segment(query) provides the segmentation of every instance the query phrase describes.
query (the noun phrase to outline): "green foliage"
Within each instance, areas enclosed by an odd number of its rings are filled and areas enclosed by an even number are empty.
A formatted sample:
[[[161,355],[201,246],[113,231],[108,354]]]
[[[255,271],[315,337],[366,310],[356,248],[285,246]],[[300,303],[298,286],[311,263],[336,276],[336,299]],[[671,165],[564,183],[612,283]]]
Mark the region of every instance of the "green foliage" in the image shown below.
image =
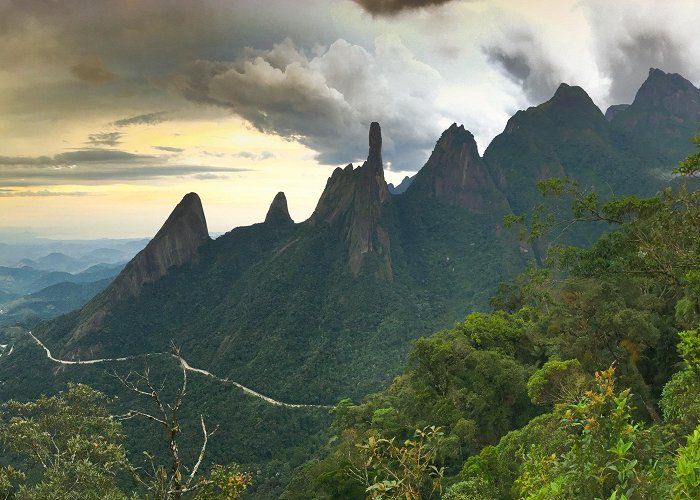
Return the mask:
[[[352,475],[366,486],[368,498],[377,499],[397,499],[416,500],[438,496],[442,490],[441,480],[445,469],[436,465],[443,434],[440,428],[435,426],[416,430],[412,439],[408,439],[398,446],[395,442],[395,438],[388,439],[369,436],[366,442],[357,445],[361,452],[363,469],[351,469]]]
[[[201,490],[198,490],[195,498],[198,500],[233,500],[240,497],[252,482],[252,473],[241,471],[240,466],[236,464],[232,464],[224,466],[216,464],[212,469]]]
[[[679,174],[688,177],[694,176],[700,169],[700,151],[697,151],[689,155],[683,160],[679,161],[679,166],[673,169],[673,173]],[[690,138],[696,149],[700,149],[700,134],[696,134]]]
[[[675,497],[681,499],[695,499],[700,497],[700,428],[696,428],[688,438],[686,445],[678,450],[675,462],[675,467],[674,476],[676,483],[674,490]]]
[[[629,389],[616,394],[614,390],[613,368],[596,374],[596,383],[579,402],[570,404],[563,415],[563,423],[567,426],[569,435],[566,445],[567,451],[561,455],[544,453],[540,447],[534,446],[526,454],[521,475],[513,484],[520,494],[529,498],[549,498],[553,497],[570,498],[607,498],[612,495],[630,497],[634,491],[637,459],[633,457],[632,449],[640,427],[632,422],[629,404]]]
[[[585,375],[578,360],[572,359],[567,361],[552,360],[548,361],[532,375],[527,384],[528,394],[532,402],[539,405],[573,401],[580,395],[586,381]]]
[[[685,331],[679,332],[680,342],[678,346],[679,352],[685,363],[688,369],[699,375],[700,373],[700,336],[696,330]]]
[[[82,384],[70,384],[67,391],[51,397],[43,396],[36,401],[25,403],[9,401],[3,416],[0,437],[5,450],[14,454],[26,461],[28,469],[20,472],[8,467],[3,470],[2,479],[3,489],[11,488],[12,479],[23,479],[25,475],[39,478],[35,482],[20,485],[16,494],[22,498],[70,498],[81,499],[120,498],[125,496],[117,486],[117,475],[131,470],[121,443],[123,439],[121,427],[108,413],[106,407],[107,401],[105,395]]]

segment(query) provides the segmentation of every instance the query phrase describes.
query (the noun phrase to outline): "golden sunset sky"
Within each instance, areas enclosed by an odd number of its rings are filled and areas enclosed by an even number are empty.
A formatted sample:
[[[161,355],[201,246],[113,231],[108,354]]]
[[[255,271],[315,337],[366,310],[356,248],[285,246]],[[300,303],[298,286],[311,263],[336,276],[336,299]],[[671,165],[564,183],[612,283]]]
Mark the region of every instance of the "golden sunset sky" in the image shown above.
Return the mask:
[[[455,121],[475,134],[482,152],[514,112],[548,100],[561,82],[582,86],[603,110],[610,104],[630,102],[651,67],[679,73],[697,84],[700,79],[700,42],[695,34],[700,21],[700,4],[693,0],[538,0],[294,0],[0,0],[0,229],[17,229],[52,238],[151,237],[184,194],[195,190],[202,199],[211,232],[221,232],[263,220],[270,201],[278,191],[286,192],[292,217],[299,223],[310,215],[333,168],[362,161],[367,151],[367,127],[372,120],[382,124],[386,178],[396,184],[422,167],[441,132]]]

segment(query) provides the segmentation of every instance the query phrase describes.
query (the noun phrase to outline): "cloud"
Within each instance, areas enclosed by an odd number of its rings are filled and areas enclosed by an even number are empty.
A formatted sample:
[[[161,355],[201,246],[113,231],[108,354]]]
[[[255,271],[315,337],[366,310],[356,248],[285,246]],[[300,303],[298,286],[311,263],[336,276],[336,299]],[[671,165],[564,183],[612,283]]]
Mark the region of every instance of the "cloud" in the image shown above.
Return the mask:
[[[77,78],[88,83],[95,84],[103,84],[113,80],[115,76],[104,63],[100,57],[96,56],[86,56],[76,64],[70,67],[71,74]]]
[[[47,197],[70,196],[87,196],[90,194],[86,192],[59,192],[47,190],[31,191],[12,189],[0,188],[0,197]]]
[[[486,56],[488,61],[495,66],[508,78],[522,88],[524,93],[531,102],[538,103],[548,100],[560,84],[565,80],[562,69],[558,66],[550,52],[542,46],[534,34],[523,27],[503,34],[499,40],[483,46],[482,51]]]
[[[29,157],[0,157],[0,181],[0,185],[19,187],[28,187],[46,185],[70,184],[136,181],[171,177],[221,175],[230,173],[249,171],[243,168],[163,163],[162,157],[136,154],[118,150],[87,149],[62,153],[51,156]],[[3,188],[6,196],[29,196],[18,193],[30,191],[14,190],[10,188]],[[34,191],[34,196],[51,196],[41,191]]]
[[[641,3],[624,0],[612,3],[598,0],[589,0],[585,5],[589,24],[592,30],[598,64],[610,81],[609,94],[612,103],[631,102],[637,90],[648,74],[649,68],[654,67],[670,72],[678,73],[696,82],[700,77],[700,60],[696,57],[700,47],[700,41],[695,34],[700,13],[700,5],[695,1],[677,0],[670,9],[668,3],[656,0]]]
[[[438,72],[415,57],[396,36],[383,36],[376,39],[374,53],[341,39],[310,56],[288,39],[266,51],[248,49],[245,57],[232,62],[194,61],[169,81],[171,85],[192,101],[217,105],[228,109],[247,120],[260,131],[296,140],[317,152],[316,158],[320,163],[336,165],[365,158],[367,150],[367,132],[370,121],[380,121],[384,135],[384,157],[400,169],[417,169],[423,164],[446,119],[432,105],[441,78]]]
[[[168,112],[163,111],[161,112],[156,112],[134,116],[114,121],[110,124],[117,127],[124,127],[134,125],[154,125],[163,122]]]
[[[448,3],[455,0],[352,0],[372,15],[394,15],[405,10],[413,10],[422,8],[433,7]]]
[[[276,157],[274,154],[268,151],[264,151],[258,154],[245,151],[241,151],[233,156],[246,159],[250,159],[256,161],[262,161]]]
[[[201,174],[195,174],[191,176],[194,178],[200,180],[221,180],[226,179],[229,177],[228,176],[209,173],[205,173]]]
[[[184,151],[186,151],[182,148],[175,147],[161,146],[151,146],[155,149],[162,151],[174,153],[180,153]]]
[[[69,165],[83,163],[98,163],[109,162],[128,163],[149,161],[157,158],[153,156],[133,154],[125,151],[109,149],[82,149],[80,150],[61,153],[51,156],[28,157],[24,156],[13,157],[0,156],[0,165],[9,166],[46,166]]]
[[[118,132],[108,132],[106,133],[100,133],[92,134],[88,136],[88,142],[92,145],[96,146],[100,146],[105,145],[113,147],[121,144],[122,133]]]
[[[57,164],[94,163],[114,162],[125,163],[142,162],[156,159],[152,156],[135,154],[120,150],[92,149],[84,149],[82,150],[74,151],[58,154],[53,157],[53,163]]]

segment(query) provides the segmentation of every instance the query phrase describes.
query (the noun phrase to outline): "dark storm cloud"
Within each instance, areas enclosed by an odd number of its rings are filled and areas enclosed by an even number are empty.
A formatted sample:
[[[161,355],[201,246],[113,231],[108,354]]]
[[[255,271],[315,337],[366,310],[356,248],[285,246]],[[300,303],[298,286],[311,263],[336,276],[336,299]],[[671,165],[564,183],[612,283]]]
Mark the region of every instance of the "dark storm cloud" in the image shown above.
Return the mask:
[[[394,15],[405,10],[413,10],[422,8],[439,6],[455,0],[353,0],[365,10],[372,15]]]
[[[361,159],[367,155],[367,127],[371,121],[380,121],[384,132],[384,159],[392,162],[395,169],[418,169],[426,160],[427,152],[441,132],[438,123],[441,118],[431,104],[440,75],[429,66],[417,60],[398,39],[388,37],[377,40],[375,53],[339,39],[324,51],[313,56],[307,55],[288,39],[267,51],[249,50],[246,57],[233,62],[196,61],[184,67],[180,73],[172,78],[171,85],[192,101],[221,106],[244,118],[261,132],[275,134],[301,143],[318,152],[316,159],[323,164],[338,165]]]
[[[71,74],[77,78],[83,81],[94,84],[103,84],[115,79],[115,74],[109,70],[100,57],[96,56],[87,56],[76,64],[70,67]]]
[[[505,34],[504,38],[498,42],[483,46],[482,51],[486,56],[488,61],[498,67],[500,71],[512,81],[520,85],[531,102],[538,103],[548,100],[553,94],[562,81],[561,73],[546,50],[542,48],[534,34],[523,29]]]
[[[88,141],[90,145],[97,146],[102,146],[104,145],[113,147],[121,144],[122,133],[118,132],[108,132],[106,133],[102,133],[90,134],[88,137]]]
[[[164,121],[167,114],[167,112],[155,112],[153,113],[143,114],[122,119],[112,122],[111,125],[118,127],[125,127],[133,125],[153,125],[158,124]]]
[[[602,54],[603,64],[611,79],[610,96],[613,102],[631,102],[640,85],[646,78],[650,67],[656,67],[668,72],[686,73],[689,65],[683,60],[683,47],[667,33],[659,32],[645,32],[632,34],[619,40],[614,50],[607,50]]]

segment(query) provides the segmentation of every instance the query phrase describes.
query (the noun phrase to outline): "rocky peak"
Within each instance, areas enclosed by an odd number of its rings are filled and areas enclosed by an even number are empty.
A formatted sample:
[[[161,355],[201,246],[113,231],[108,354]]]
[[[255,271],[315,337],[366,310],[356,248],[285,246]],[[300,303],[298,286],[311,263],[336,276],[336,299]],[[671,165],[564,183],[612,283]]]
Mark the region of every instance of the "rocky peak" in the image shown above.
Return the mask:
[[[611,122],[612,126],[631,134],[645,147],[651,147],[656,150],[651,154],[659,155],[671,164],[679,160],[679,152],[685,151],[691,153],[693,148],[688,138],[696,133],[698,120],[700,122],[700,90],[680,75],[667,73],[652,67],[647,78],[639,89],[632,104],[615,115]]]
[[[294,223],[289,214],[287,201],[284,192],[278,192],[274,198],[270,206],[265,219],[265,224],[269,224],[277,226],[286,226]]]
[[[399,184],[395,186],[391,183],[388,184],[388,188],[389,192],[393,195],[397,195],[402,194],[406,191],[412,182],[413,177],[409,176],[405,176]]]
[[[562,83],[558,88],[552,98],[544,105],[548,105],[550,111],[559,112],[568,115],[573,112],[583,115],[591,115],[597,118],[604,118],[603,114],[583,88]]]
[[[631,106],[638,108],[665,110],[679,117],[695,117],[700,111],[700,91],[690,82],[677,73],[666,73],[656,68],[650,68],[648,77],[639,89]]]
[[[518,112],[510,118],[501,136],[522,133],[533,135],[551,128],[558,129],[593,129],[600,130],[607,126],[604,115],[584,90],[580,87],[561,83],[552,98],[544,103]],[[488,150],[484,155],[488,156]],[[493,141],[497,142],[498,137]]]
[[[200,246],[210,240],[205,217],[199,196],[195,192],[185,195],[147,246],[132,259],[108,287],[91,301],[83,310],[91,312],[90,316],[83,319],[73,332],[72,339],[77,339],[86,333],[100,326],[104,317],[112,306],[123,299],[138,295],[145,284],[156,281],[166,275],[171,267],[184,265],[197,259]]]
[[[407,191],[408,196],[427,196],[452,205],[460,206],[474,212],[488,212],[504,210],[508,207],[504,195],[498,189],[487,167],[479,155],[474,136],[461,125],[453,123],[441,136],[425,166],[417,173]]]
[[[381,226],[379,221],[383,205],[390,201],[390,194],[384,176],[381,151],[382,141],[381,128],[378,123],[372,121],[369,131],[369,148],[368,157],[361,167],[355,168],[350,164],[343,168],[336,168],[329,179],[310,220],[311,225],[326,223],[343,223],[350,254],[349,266],[352,273],[358,274],[365,256],[370,253],[378,253],[385,259],[389,275],[391,275],[391,266],[389,258],[389,241],[388,234]]]

